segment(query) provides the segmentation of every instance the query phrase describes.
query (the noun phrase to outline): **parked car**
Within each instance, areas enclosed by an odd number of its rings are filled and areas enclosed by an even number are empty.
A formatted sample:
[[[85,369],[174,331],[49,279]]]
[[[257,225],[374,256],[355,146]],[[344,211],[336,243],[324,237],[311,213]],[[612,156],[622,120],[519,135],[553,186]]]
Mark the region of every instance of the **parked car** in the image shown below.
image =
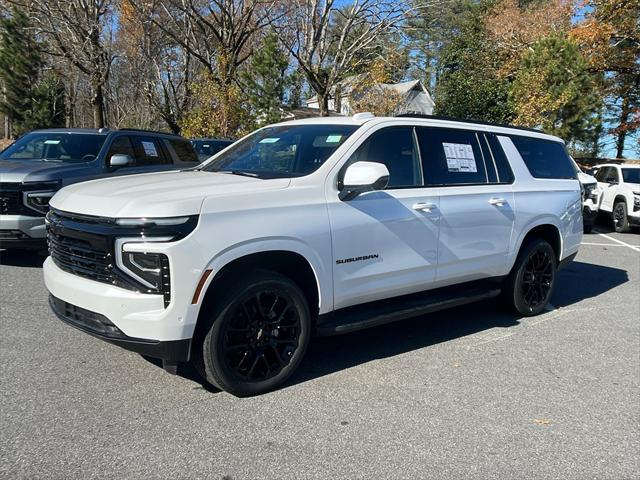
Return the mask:
[[[164,133],[129,129],[114,130],[98,129],[57,129],[39,130],[26,134],[0,153],[0,248],[20,249],[25,248],[44,248],[46,235],[44,219],[50,198],[62,187],[74,183],[97,178],[186,168],[198,165],[199,159],[189,141],[181,137]]]
[[[601,191],[598,185],[596,178],[582,171],[573,158],[571,158],[576,170],[578,179],[581,185],[582,191],[583,215],[583,225],[584,233],[589,233],[591,232],[599,211],[599,204]]]
[[[44,263],[44,278],[53,311],[67,323],[99,338],[161,360],[166,370],[174,373],[179,362],[192,361],[208,382],[241,397],[277,388],[299,366],[311,336],[350,332],[454,306],[499,296],[519,316],[543,313],[557,281],[556,269],[575,258],[582,238],[581,190],[562,140],[536,131],[494,125],[414,117],[379,118],[367,113],[349,117],[314,118],[281,123],[258,130],[194,170],[146,176],[144,184],[136,177],[104,179],[66,187],[53,196],[48,221],[51,255]]]
[[[640,226],[640,165],[634,164],[604,164],[598,166],[596,177],[598,184],[602,191],[600,210],[611,215],[615,232],[629,232],[631,228]]]
[[[199,157],[201,161],[206,160],[217,153],[233,143],[235,141],[226,139],[204,138],[190,140]]]

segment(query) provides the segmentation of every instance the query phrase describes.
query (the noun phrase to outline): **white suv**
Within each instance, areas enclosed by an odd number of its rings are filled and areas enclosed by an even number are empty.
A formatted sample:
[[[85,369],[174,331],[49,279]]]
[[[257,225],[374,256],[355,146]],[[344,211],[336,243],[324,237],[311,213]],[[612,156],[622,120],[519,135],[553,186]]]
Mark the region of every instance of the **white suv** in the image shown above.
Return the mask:
[[[178,362],[193,361],[207,381],[240,397],[276,388],[299,366],[311,336],[348,332],[499,295],[521,316],[542,313],[553,291],[557,268],[577,255],[583,232],[580,186],[562,140],[534,131],[485,124],[416,117],[377,118],[367,113],[348,118],[337,117],[300,120],[265,127],[240,140],[195,169],[100,180],[65,187],[52,198],[48,221],[50,256],[43,267],[52,309],[62,320],[90,334],[132,350],[162,359],[165,369],[175,373]]]
[[[616,232],[629,232],[632,226],[640,226],[640,165],[634,164],[605,164],[598,166],[596,177],[599,187],[602,192],[601,197],[600,210],[612,214],[613,224]]]

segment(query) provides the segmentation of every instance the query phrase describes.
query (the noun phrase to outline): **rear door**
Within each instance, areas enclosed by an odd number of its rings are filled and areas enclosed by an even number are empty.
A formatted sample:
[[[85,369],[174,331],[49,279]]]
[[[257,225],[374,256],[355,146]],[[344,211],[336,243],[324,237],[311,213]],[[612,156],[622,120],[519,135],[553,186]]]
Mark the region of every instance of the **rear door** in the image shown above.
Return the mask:
[[[430,289],[435,278],[437,263],[437,247],[439,211],[437,189],[425,188],[417,141],[413,126],[387,126],[374,131],[357,148],[348,160],[347,165],[359,161],[379,162],[386,165],[390,173],[388,185],[384,190],[363,193],[351,200],[339,200],[337,192],[331,191],[328,204],[332,235],[334,286],[334,305],[337,309],[360,303]]]
[[[451,283],[504,274],[507,267],[507,260],[514,223],[514,199],[512,188],[513,176],[501,148],[493,135],[478,131],[438,127],[418,127],[417,132],[422,157],[425,185],[439,188],[440,202],[440,226],[438,248],[437,283]]]

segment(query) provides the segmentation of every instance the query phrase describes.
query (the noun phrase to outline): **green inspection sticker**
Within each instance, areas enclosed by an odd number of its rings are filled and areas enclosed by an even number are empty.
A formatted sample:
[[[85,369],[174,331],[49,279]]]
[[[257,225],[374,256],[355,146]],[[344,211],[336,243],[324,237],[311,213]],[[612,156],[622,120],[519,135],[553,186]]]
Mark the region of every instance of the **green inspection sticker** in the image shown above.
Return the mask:
[[[326,143],[337,143],[341,141],[342,135],[336,134],[332,135],[327,136]]]

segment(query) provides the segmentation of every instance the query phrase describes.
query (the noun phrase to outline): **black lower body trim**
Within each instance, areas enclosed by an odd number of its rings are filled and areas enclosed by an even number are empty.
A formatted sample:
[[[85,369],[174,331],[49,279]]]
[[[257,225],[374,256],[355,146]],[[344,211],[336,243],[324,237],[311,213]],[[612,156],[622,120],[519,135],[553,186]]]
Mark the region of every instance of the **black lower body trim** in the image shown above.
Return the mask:
[[[50,295],[49,300],[50,307],[59,319],[69,325],[95,337],[123,348],[149,357],[161,359],[168,362],[185,362],[190,360],[191,339],[171,341],[157,341],[126,336],[111,322],[105,316],[70,304]]]
[[[598,212],[599,211],[594,211],[587,207],[583,207],[583,224],[586,226],[593,226],[595,222]]]
[[[579,252],[576,252],[561,260],[558,266],[558,269],[560,269],[564,268],[574,260],[578,253]]]
[[[367,303],[344,308],[319,316],[315,333],[320,336],[334,335],[351,332],[410,318],[450,308],[495,297],[500,294],[504,277],[494,277],[488,279],[449,286],[427,291]]]

